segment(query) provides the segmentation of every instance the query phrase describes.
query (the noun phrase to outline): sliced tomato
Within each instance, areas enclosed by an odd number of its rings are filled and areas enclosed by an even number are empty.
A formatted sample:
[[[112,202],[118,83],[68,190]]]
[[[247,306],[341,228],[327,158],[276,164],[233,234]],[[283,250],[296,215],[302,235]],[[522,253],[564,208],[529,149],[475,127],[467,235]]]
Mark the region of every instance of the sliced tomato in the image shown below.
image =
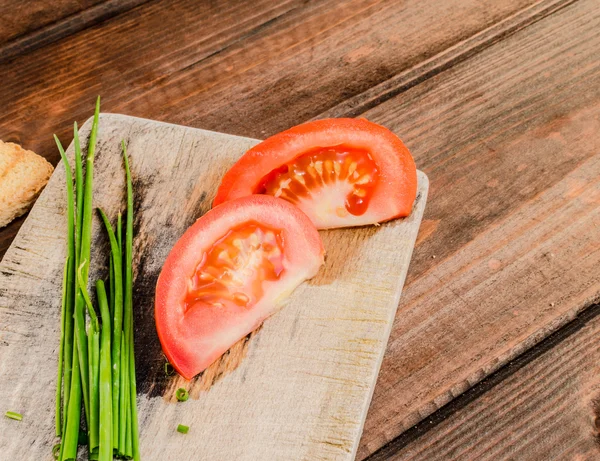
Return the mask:
[[[283,301],[301,282],[314,276],[324,261],[324,249],[317,231],[307,216],[297,208],[283,200],[268,196],[254,195],[231,201],[214,208],[196,221],[183,235],[168,255],[157,283],[155,306],[155,321],[162,348],[169,361],[184,378],[189,379],[204,370],[240,339],[258,327],[265,319],[276,311]]]
[[[264,194],[282,198],[296,205],[309,216],[315,225],[320,229],[373,224],[410,214],[416,196],[417,184],[416,167],[410,152],[396,135],[386,128],[363,119],[340,119],[319,120],[299,125],[269,138],[247,151],[233,167],[225,174],[214,201],[214,205],[252,194]]]

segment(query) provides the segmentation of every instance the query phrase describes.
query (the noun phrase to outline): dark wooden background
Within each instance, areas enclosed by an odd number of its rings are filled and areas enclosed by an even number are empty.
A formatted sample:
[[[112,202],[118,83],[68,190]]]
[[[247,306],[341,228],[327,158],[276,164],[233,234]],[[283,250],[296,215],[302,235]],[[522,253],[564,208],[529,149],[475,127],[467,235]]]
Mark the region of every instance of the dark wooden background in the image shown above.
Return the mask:
[[[329,116],[363,116],[392,128],[406,143],[431,181],[430,198],[404,293],[359,450],[359,459],[490,459],[600,459],[600,307],[596,304],[600,287],[600,9],[599,0],[432,0],[206,1],[82,0],[32,1],[0,0],[0,139],[19,143],[56,163],[59,157],[52,140],[53,132],[69,145],[73,121],[84,122],[91,114],[95,95],[102,94],[104,110],[258,138],[263,138],[307,119]],[[0,231],[0,256],[6,251],[23,218]]]

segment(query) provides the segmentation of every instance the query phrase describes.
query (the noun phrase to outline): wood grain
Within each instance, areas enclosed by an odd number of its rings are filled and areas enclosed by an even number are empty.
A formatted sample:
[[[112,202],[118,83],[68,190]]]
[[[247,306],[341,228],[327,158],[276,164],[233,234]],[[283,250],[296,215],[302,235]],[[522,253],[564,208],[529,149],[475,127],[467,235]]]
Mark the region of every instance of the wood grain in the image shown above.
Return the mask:
[[[41,135],[57,129],[66,140],[70,119],[86,119],[91,98],[101,92],[107,110],[149,117],[256,137],[262,137],[305,120],[332,106],[486,28],[536,1],[530,0],[512,0],[504,2],[451,0],[441,8],[434,0],[401,3],[372,0],[323,1],[307,3],[295,0],[277,3],[267,1],[251,2],[220,1],[193,5],[181,0],[151,3],[40,50],[18,58],[0,68],[7,82],[0,89],[0,101],[10,102],[10,108],[0,114],[0,137],[17,140],[57,161],[50,137]],[[425,26],[436,23],[434,31]]]
[[[209,208],[223,174],[256,140],[110,114],[101,116],[94,174],[94,204],[113,216],[123,207],[124,178],[119,140],[127,141],[135,193],[134,284],[136,366],[138,384],[142,458],[156,460],[205,459],[216,460],[276,460],[309,459],[352,460],[355,454],[425,205],[428,185],[426,176],[419,172],[418,197],[411,217],[375,226],[320,232],[327,252],[326,263],[316,277],[298,287],[282,310],[266,321],[247,346],[245,360],[232,362],[227,356],[220,364],[229,374],[208,389],[202,379],[193,384],[192,399],[183,404],[169,402],[160,392],[170,379],[164,375],[164,360],[154,325],[154,287],[165,257],[185,229]],[[30,459],[40,459],[51,452],[53,441],[54,388],[60,321],[59,296],[65,253],[64,171],[59,167],[0,265],[0,391],[8,407],[24,414],[22,423],[0,419],[0,453],[10,459],[19,459],[25,451]],[[91,280],[106,276],[107,242],[97,218],[94,223]],[[185,444],[175,429],[179,422],[192,427]],[[243,341],[233,355],[246,348]],[[90,122],[82,130],[87,134]]]
[[[431,196],[424,222],[425,237],[420,238],[365,428],[359,456],[365,457],[557,329],[598,297],[600,280],[597,269],[600,258],[598,226],[598,163],[600,120],[600,65],[597,52],[600,42],[600,14],[594,1],[579,1],[460,64],[363,114],[367,118],[385,124],[401,135],[432,182]]]
[[[598,459],[600,455],[599,437],[600,431],[600,347],[598,343],[600,332],[600,306],[595,306],[567,327],[569,336],[557,344],[551,344],[553,338],[549,338],[546,352],[486,392],[484,396],[466,406],[425,434],[399,451],[389,447],[372,457],[371,461],[382,460],[475,460],[515,459],[522,460],[567,460],[584,461]]]
[[[48,135],[55,129],[65,142],[69,141],[69,120],[84,119],[97,92],[106,95],[104,108],[260,138],[318,114],[363,115],[392,127],[407,143],[432,180],[434,188],[408,280],[413,298],[403,303],[365,429],[360,456],[366,456],[558,327],[585,304],[579,292],[592,289],[594,276],[586,261],[595,261],[596,251],[583,254],[574,234],[562,244],[561,265],[495,258],[475,268],[484,281],[466,295],[453,284],[468,283],[469,277],[459,271],[468,258],[478,258],[482,247],[492,247],[488,239],[514,219],[529,220],[532,227],[521,232],[534,232],[539,224],[520,212],[597,152],[598,114],[597,14],[591,1],[569,1],[443,2],[447,10],[436,1],[409,2],[340,2],[336,10],[332,2],[291,3],[272,14],[266,3],[252,2],[253,15],[241,7],[240,15],[251,19],[237,28],[229,28],[232,2],[213,2],[187,14],[182,26],[182,4],[161,2],[164,10],[153,3],[0,66],[5,85],[0,86],[0,102],[11,109],[0,113],[0,139],[20,141],[56,162],[58,157]],[[534,219],[555,220],[557,225],[580,219],[559,209]],[[538,248],[515,233],[502,243],[509,249]],[[415,318],[422,326],[406,347],[401,344]],[[0,234],[0,246],[9,242],[17,225]],[[415,382],[406,377],[417,368],[424,380]],[[457,310],[458,295],[470,301]],[[498,285],[495,274],[502,274],[507,285]],[[438,276],[459,295],[436,282]],[[466,348],[457,355],[456,350],[464,339]],[[479,312],[478,302],[491,294]],[[596,229],[580,228],[595,237]],[[578,269],[584,269],[581,281],[576,277]],[[545,298],[567,296],[559,302]],[[442,303],[429,301],[441,295]]]
[[[102,0],[60,0],[56,1],[40,0],[33,0],[25,2],[17,0],[0,0],[0,11],[2,11],[0,18],[0,46],[16,38],[33,32],[47,25],[78,13],[92,6],[102,2]]]
[[[436,56],[474,36],[486,35],[461,48],[461,56],[468,56],[469,45],[478,47],[491,35],[501,38],[504,28],[494,28],[495,24],[526,9],[524,22],[531,23],[532,11],[550,11],[565,0],[509,0],[501,2],[473,0],[385,2],[378,0],[325,0],[307,3],[297,0],[279,2],[224,0],[194,4],[181,0],[166,0],[150,3],[32,52],[26,45],[22,51],[18,46],[10,50],[11,60],[0,64],[3,83],[0,87],[0,104],[7,109],[0,112],[0,139],[19,143],[45,157],[55,165],[59,158],[51,136],[55,131],[64,144],[72,138],[70,127],[72,120],[84,121],[97,94],[102,94],[105,110],[260,138],[304,121],[343,101],[416,66],[418,75],[423,75],[418,63],[436,61]],[[19,222],[0,233],[0,257],[19,228]],[[73,26],[65,23],[59,30]]]
[[[20,1],[6,0],[7,5],[5,9],[8,13],[0,17],[0,63],[7,62],[16,56],[28,54],[32,51],[53,43],[68,36],[100,23],[149,1],[147,0],[88,0],[76,2],[66,0],[52,1],[37,0],[24,2]]]

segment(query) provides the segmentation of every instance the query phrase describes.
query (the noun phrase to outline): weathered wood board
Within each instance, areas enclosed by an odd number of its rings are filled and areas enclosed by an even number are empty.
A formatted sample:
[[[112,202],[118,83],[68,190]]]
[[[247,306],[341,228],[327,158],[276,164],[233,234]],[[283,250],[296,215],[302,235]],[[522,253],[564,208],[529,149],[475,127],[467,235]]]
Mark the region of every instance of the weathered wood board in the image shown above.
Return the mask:
[[[164,376],[164,361],[154,327],[153,310],[154,286],[163,262],[174,242],[194,220],[208,210],[222,174],[255,140],[117,115],[101,115],[98,150],[96,157],[94,203],[113,217],[124,207],[124,178],[119,142],[125,138],[131,159],[135,195],[134,284],[135,326],[142,457],[147,460],[234,460],[353,459],[397,307],[426,200],[428,185],[427,177],[419,172],[419,194],[411,217],[379,226],[321,232],[327,253],[326,264],[317,276],[297,289],[283,310],[267,320],[260,331],[236,345],[231,353],[189,385],[193,399],[181,404],[172,402],[172,389],[180,385],[180,378]],[[54,399],[59,328],[60,292],[66,233],[64,171],[59,166],[0,265],[0,409],[23,413],[22,423],[0,418],[0,451],[3,459],[49,459],[54,439]],[[106,277],[107,241],[95,216],[91,278]],[[179,423],[192,427],[186,437],[174,431]],[[82,129],[82,138],[87,139],[89,121]]]
[[[471,402],[434,428],[396,453],[383,451],[372,457],[372,461],[448,461],[482,461],[515,460],[541,461],[556,460],[591,461],[600,459],[600,329],[600,306],[595,306],[569,327],[570,337],[555,345],[557,338],[550,337],[544,347],[551,348],[485,393],[484,397]]]

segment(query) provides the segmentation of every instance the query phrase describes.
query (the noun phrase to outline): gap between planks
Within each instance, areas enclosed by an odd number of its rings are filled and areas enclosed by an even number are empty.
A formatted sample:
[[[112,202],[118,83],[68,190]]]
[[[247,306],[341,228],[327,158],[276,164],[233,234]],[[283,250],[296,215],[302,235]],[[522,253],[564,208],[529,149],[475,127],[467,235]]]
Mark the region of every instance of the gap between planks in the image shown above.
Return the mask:
[[[512,15],[452,46],[440,53],[415,65],[387,80],[355,96],[351,97],[313,118],[317,119],[331,117],[356,117],[374,107],[466,60],[515,33],[543,19],[572,4],[578,0],[543,0],[535,4],[523,9]]]
[[[411,428],[404,432],[370,455],[363,459],[363,461],[380,461],[387,460],[418,439],[434,429],[440,424],[503,382],[508,378],[538,358],[543,356],[580,331],[600,315],[600,304],[595,303],[586,308],[574,319],[510,362],[505,365],[459,396]]]
[[[84,10],[60,19],[29,33],[19,36],[0,47],[0,64],[17,56],[26,54],[101,23],[114,17],[127,12],[153,0],[108,0]]]
[[[577,0],[543,1],[529,7],[435,56],[400,74],[330,109],[320,116],[336,117],[343,116],[355,117],[467,59],[517,32],[522,30],[576,2]],[[434,428],[470,403],[476,400],[519,370],[565,341],[587,325],[600,314],[600,305],[594,300],[582,307],[576,318],[561,326],[549,335],[523,352],[494,372],[413,426],[403,432],[371,454],[363,458],[364,461],[379,461],[389,458]]]
[[[531,7],[527,8],[487,29],[448,49],[431,59],[423,62],[412,68],[332,108],[322,115],[329,116],[343,115],[350,116],[356,115],[420,83],[469,58],[490,46],[518,31],[544,18],[575,1],[576,0],[555,0],[540,2]],[[45,35],[52,40],[47,43],[32,41],[33,47],[27,50],[35,49],[90,26],[90,24],[81,24],[80,29],[74,29],[62,36],[52,39],[52,34]],[[507,376],[516,370],[510,370],[512,365],[507,365],[493,375],[500,374],[504,369],[509,369]],[[529,352],[534,351],[541,347],[546,341],[524,353],[521,357],[528,356]],[[6,59],[4,55],[6,46],[0,49],[0,61]],[[91,26],[113,16],[99,17]],[[401,435],[382,449],[395,442],[405,435]],[[569,328],[568,324],[557,333]],[[51,28],[62,21],[46,27]],[[446,406],[453,406],[454,401]],[[378,451],[368,459],[377,455]],[[484,383],[493,378],[489,377]]]

